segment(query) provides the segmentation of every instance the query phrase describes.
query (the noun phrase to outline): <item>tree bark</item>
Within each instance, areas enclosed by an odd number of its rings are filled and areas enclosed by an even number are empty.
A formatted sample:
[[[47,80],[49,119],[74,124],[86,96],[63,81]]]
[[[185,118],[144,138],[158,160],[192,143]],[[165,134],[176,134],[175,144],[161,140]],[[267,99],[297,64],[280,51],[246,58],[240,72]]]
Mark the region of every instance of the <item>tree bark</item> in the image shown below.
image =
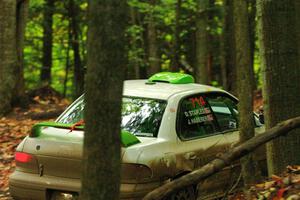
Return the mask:
[[[53,24],[54,4],[54,0],[45,0],[44,9],[43,30],[43,50],[42,63],[42,67],[40,77],[40,79],[42,83],[47,85],[51,83],[51,78],[52,58],[52,53],[53,27],[52,29]]]
[[[300,1],[296,1],[296,20],[297,18],[296,22],[297,21],[296,27],[298,38],[300,34]],[[300,39],[299,37],[297,42],[298,50],[298,63],[300,63]]]
[[[223,25],[224,26],[223,30],[222,41],[222,79],[224,89],[234,94],[237,94],[236,89],[237,88],[236,81],[236,74],[235,53],[235,41],[233,17],[233,1],[231,0],[225,0],[224,3],[225,9],[225,13]]]
[[[141,47],[140,43],[138,39],[141,34],[142,36],[142,33],[139,33],[139,35],[132,35],[130,38],[130,45],[129,49],[134,52],[133,58],[129,61],[129,64],[126,73],[126,79],[140,79],[140,69],[141,65],[140,60],[142,59],[140,54],[138,53],[138,49],[141,49]],[[140,27],[137,20],[138,16],[136,8],[130,7],[129,6],[130,12],[130,16],[131,26],[138,27]]]
[[[198,9],[196,25],[196,61],[195,76],[196,82],[203,84],[209,84],[208,63],[209,48],[208,41],[208,16],[209,0],[197,0],[197,5]]]
[[[71,24],[69,20],[68,29],[68,40],[66,52],[66,56],[65,71],[64,84],[63,91],[63,95],[64,99],[66,97],[67,89],[68,78],[69,74],[70,64],[70,55],[71,39],[72,38],[71,31]]]
[[[192,74],[194,77],[195,75],[195,73],[194,73],[196,66],[196,43],[195,45],[196,37],[196,32],[195,30],[191,30],[188,32],[186,46],[186,50],[188,53],[186,55],[186,59],[189,66],[190,67],[185,67],[184,71],[187,73]],[[193,22],[189,25],[191,26],[195,26],[195,22]]]
[[[16,1],[6,0],[2,0],[4,1],[0,1],[0,83],[1,81],[0,88],[0,116],[7,113],[11,110],[11,103],[13,96],[13,90],[16,82],[16,78],[14,75],[14,69],[16,69],[17,63],[16,38]]]
[[[16,105],[24,107],[27,107],[29,102],[25,94],[24,72],[24,68],[23,51],[24,45],[25,29],[28,12],[29,1],[27,0],[19,0],[17,1],[16,14],[16,37],[17,59],[17,65],[14,73],[17,78],[16,80],[16,84],[14,88],[14,92],[12,102],[12,106]]]
[[[23,70],[23,47],[24,33],[28,1],[4,0],[0,2],[0,84],[0,116],[4,115],[11,110],[13,103],[24,100],[20,98],[24,93]]]
[[[214,160],[202,167],[186,175],[167,183],[160,187],[147,194],[142,200],[159,200],[169,195],[173,192],[182,188],[196,184],[205,179],[220,171],[225,167],[230,165],[231,163],[252,152],[260,146],[278,137],[283,136],[290,137],[285,135],[292,130],[300,127],[300,116],[292,119],[287,120],[281,123],[261,134],[254,137],[242,144],[232,149],[228,152],[220,155]],[[292,135],[293,133],[288,134]]]
[[[175,26],[174,41],[172,57],[171,62],[171,71],[176,72],[178,72],[180,69],[180,48],[181,42],[180,38],[181,26],[180,22],[181,14],[181,8],[182,0],[177,0],[176,3],[176,7],[175,14],[176,12],[175,21]]]
[[[211,84],[211,83],[214,79],[214,49],[212,44],[215,43],[219,42],[217,41],[215,41],[215,39],[210,30],[213,26],[214,16],[215,18],[216,13],[214,12],[215,6],[215,0],[209,0],[208,13],[207,11],[208,23],[209,30],[207,30],[207,52],[208,52],[207,55],[207,84]]]
[[[74,0],[69,0],[69,15],[71,23],[72,47],[73,51],[74,63],[74,98],[76,98],[83,94],[84,90],[84,70],[82,64],[80,53],[80,49],[79,36],[80,29],[79,24],[78,17],[80,10],[79,6],[77,4]]]
[[[160,72],[160,60],[158,51],[157,40],[156,28],[154,16],[154,9],[156,2],[156,0],[151,0],[150,2],[151,10],[149,14],[148,22],[147,26],[148,26],[147,30],[148,32],[147,37],[148,35],[148,58],[149,66],[148,71],[147,73],[148,77],[158,72]]]
[[[264,111],[265,115],[266,128],[269,129],[280,121],[296,116],[300,116],[300,107],[298,104],[300,97],[300,78],[299,45],[299,34],[297,26],[299,14],[297,12],[299,5],[299,0],[283,0],[279,1],[273,0],[259,0],[257,7],[259,26],[260,54],[262,62],[263,80]],[[277,139],[267,144],[267,153],[269,174],[278,174],[288,165],[300,164],[300,159],[299,155],[300,149],[300,130],[286,137]]]
[[[88,24],[88,69],[86,79],[86,91],[85,100],[86,104],[85,111],[85,129],[83,159],[83,170],[81,196],[80,198],[86,200],[92,200],[96,199],[101,200],[118,200],[120,187],[120,159],[120,142],[121,104],[124,75],[124,67],[127,63],[126,59],[125,44],[125,32],[127,12],[127,5],[125,0],[90,0],[88,12],[89,13]]]
[[[252,75],[253,81],[252,79],[253,85],[252,83],[253,91],[257,89],[257,85],[255,76],[254,71],[255,50],[256,34],[256,0],[247,0],[248,6],[248,14],[249,24],[248,29],[249,27],[250,46],[250,54],[251,68],[253,72],[253,77]]]
[[[237,82],[237,88],[239,100],[238,108],[239,112],[239,121],[240,141],[243,143],[252,138],[255,134],[254,130],[253,107],[253,69],[251,63],[251,48],[249,30],[248,6],[246,0],[233,0],[234,10],[234,16],[236,55]],[[251,184],[253,184],[257,181],[256,165],[253,158],[253,154],[250,154],[241,159],[242,174],[245,186],[249,188]]]

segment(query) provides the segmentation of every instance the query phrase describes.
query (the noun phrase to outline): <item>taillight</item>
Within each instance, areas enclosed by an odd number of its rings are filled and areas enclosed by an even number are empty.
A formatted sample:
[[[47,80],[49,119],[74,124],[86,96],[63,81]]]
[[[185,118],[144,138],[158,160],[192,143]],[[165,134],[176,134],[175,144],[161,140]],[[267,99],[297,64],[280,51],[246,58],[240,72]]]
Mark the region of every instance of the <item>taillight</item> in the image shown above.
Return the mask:
[[[20,171],[32,173],[38,173],[38,165],[37,160],[34,155],[23,152],[17,152],[15,153],[16,169],[18,171]]]
[[[33,157],[32,155],[26,153],[20,152],[16,152],[15,155],[15,160],[18,162],[24,163],[28,163],[28,162],[32,161]]]

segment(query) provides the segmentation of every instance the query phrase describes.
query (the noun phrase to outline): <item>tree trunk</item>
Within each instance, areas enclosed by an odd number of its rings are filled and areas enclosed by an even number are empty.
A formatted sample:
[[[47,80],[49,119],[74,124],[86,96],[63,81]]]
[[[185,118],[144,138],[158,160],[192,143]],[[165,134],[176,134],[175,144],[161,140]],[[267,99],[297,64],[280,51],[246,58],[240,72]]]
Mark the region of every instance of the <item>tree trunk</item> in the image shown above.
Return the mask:
[[[174,40],[172,52],[171,63],[171,71],[176,72],[178,72],[180,69],[180,47],[181,43],[180,38],[181,26],[180,22],[181,12],[181,8],[182,0],[177,0],[176,3],[176,9],[175,14],[176,12],[175,23],[175,27]]]
[[[51,82],[51,78],[52,58],[52,50],[53,30],[52,26],[53,24],[54,4],[54,0],[46,0],[45,4],[44,5],[44,11],[43,32],[43,48],[42,67],[40,77],[41,82],[44,84],[50,84]]]
[[[250,41],[250,54],[251,68],[253,71],[253,77],[252,83],[253,81],[252,88],[253,86],[253,91],[257,89],[257,85],[255,76],[254,71],[255,50],[256,34],[256,0],[247,0],[248,2],[248,6],[249,24],[248,29],[249,27]]]
[[[235,55],[235,42],[233,16],[233,1],[231,0],[225,0],[224,3],[225,8],[224,25],[222,39],[222,71],[222,77],[223,87],[228,91],[229,91],[234,94],[237,94],[236,89],[237,85],[236,84],[236,76]]]
[[[300,115],[300,107],[298,104],[300,97],[300,63],[299,54],[300,50],[298,45],[299,39],[297,24],[300,20],[297,11],[299,11],[299,0],[259,0],[257,7],[259,26],[260,53],[262,62],[262,66],[264,85],[263,83],[264,106],[266,128],[269,129],[279,122],[292,117]],[[295,130],[295,132],[286,137],[277,139],[267,144],[267,157],[269,174],[279,174],[288,165],[300,164],[300,130]]]
[[[16,14],[16,37],[17,59],[17,65],[14,73],[17,78],[16,79],[16,84],[14,88],[14,92],[12,102],[13,105],[18,105],[23,107],[27,107],[28,105],[28,100],[26,96],[25,95],[24,71],[23,50],[24,43],[25,29],[28,12],[29,0],[24,0],[26,1],[17,1]]]
[[[13,90],[15,86],[16,82],[16,78],[14,74],[14,70],[15,70],[17,66],[16,31],[16,1],[8,0],[2,0],[0,3],[0,84],[0,116],[7,113],[11,110],[11,103],[13,96]]]
[[[23,45],[25,24],[28,2],[29,1],[2,0],[4,1],[0,1],[0,84],[0,116],[4,115],[11,110],[12,104],[22,100],[20,98],[24,93],[23,70]]]
[[[246,1],[242,0],[234,0],[233,2],[234,12],[233,10],[234,18],[235,33],[236,57],[237,81],[237,88],[239,100],[240,100],[238,105],[239,113],[239,120],[240,142],[244,143],[246,141],[250,139],[255,136],[254,129],[253,106],[253,86],[252,88],[253,80],[253,71],[251,63],[251,56],[250,41],[248,17],[248,6]],[[242,173],[245,186],[249,189],[250,185],[254,183],[257,179],[254,160],[252,154],[250,154],[241,159]]]
[[[139,52],[138,54],[138,49],[142,47],[138,44],[140,43],[137,38],[140,36],[138,35],[132,35],[130,38],[130,45],[129,49],[134,52],[133,59],[132,57],[131,62],[128,66],[126,73],[126,79],[140,79],[140,62],[139,62],[141,58]],[[140,26],[138,23],[137,16],[137,12],[136,8],[132,7],[130,7],[130,16],[131,26],[139,27]]]
[[[150,1],[151,9],[148,20],[148,29],[147,27],[148,35],[148,58],[149,66],[148,71],[147,73],[148,77],[158,72],[160,72],[160,61],[157,44],[157,38],[155,20],[153,14],[156,2],[156,0],[152,0]]]
[[[216,42],[214,36],[210,33],[212,32],[208,30],[207,33],[207,49],[208,53],[207,54],[207,83],[210,84],[214,79],[214,54],[213,43],[218,43]],[[214,27],[212,26],[213,24],[214,18],[216,14],[214,11],[215,5],[215,0],[209,0],[208,13],[207,11],[208,19],[208,27]]]
[[[300,31],[300,1],[296,1],[296,15],[297,21],[296,19],[297,23],[296,25],[297,29],[296,27],[298,38],[298,42],[297,40],[298,44],[297,42],[298,48],[298,63],[300,63],[300,54],[299,56],[300,52],[300,37],[299,39]]]
[[[74,90],[75,88],[74,94],[74,98],[76,98],[83,94],[84,90],[84,71],[81,60],[80,51],[79,34],[80,30],[78,22],[78,15],[80,11],[80,9],[76,2],[73,1],[75,0],[69,0],[69,15],[71,22],[72,43],[74,62]]]
[[[72,35],[71,34],[71,25],[69,21],[68,28],[68,40],[66,52],[66,56],[65,71],[64,83],[63,92],[63,97],[66,98],[67,90],[68,77],[69,73],[70,65],[70,53],[71,39]]]
[[[209,84],[208,71],[208,56],[209,52],[208,37],[208,14],[209,0],[197,0],[198,11],[197,15],[196,28],[196,61],[195,76],[196,82],[198,82],[202,84]]]
[[[90,0],[88,12],[89,13],[88,24],[88,69],[86,79],[86,93],[85,100],[86,104],[85,111],[85,119],[86,123],[85,128],[83,159],[83,173],[82,180],[81,199],[88,200],[92,200],[96,199],[101,200],[119,200],[120,178],[120,130],[122,93],[124,74],[124,66],[126,65],[125,38],[126,19],[127,17],[127,5],[125,0]]]
[[[196,43],[195,45],[196,37],[196,31],[194,30],[190,30],[187,36],[186,51],[187,52],[186,57],[187,62],[190,67],[188,69],[186,66],[185,71],[185,72],[191,74],[195,76],[194,71],[194,70],[196,67]],[[194,23],[191,23],[191,26],[194,26],[195,21]]]

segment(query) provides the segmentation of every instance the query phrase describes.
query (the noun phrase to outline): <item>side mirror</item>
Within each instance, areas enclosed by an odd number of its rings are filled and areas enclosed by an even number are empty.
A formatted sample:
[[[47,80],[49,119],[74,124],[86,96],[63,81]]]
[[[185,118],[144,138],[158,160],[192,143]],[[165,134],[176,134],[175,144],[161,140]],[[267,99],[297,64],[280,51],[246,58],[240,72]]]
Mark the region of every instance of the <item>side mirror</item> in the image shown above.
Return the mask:
[[[262,125],[263,124],[265,123],[264,116],[264,110],[263,106],[260,106],[259,111],[258,118],[259,116],[259,121]]]
[[[259,121],[262,125],[263,124],[265,123],[264,116],[263,114],[260,114],[258,115]]]

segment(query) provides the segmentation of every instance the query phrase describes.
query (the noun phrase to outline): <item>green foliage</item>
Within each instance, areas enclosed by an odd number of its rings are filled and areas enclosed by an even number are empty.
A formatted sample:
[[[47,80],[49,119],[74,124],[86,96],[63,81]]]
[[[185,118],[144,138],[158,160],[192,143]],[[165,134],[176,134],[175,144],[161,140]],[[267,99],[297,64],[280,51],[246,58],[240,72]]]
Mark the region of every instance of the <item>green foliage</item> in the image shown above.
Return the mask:
[[[40,11],[43,7],[43,1],[36,0],[38,1],[32,1],[29,8],[29,19],[27,23],[26,31],[25,35],[24,56],[24,60],[25,68],[24,75],[26,82],[26,86],[30,89],[36,87],[39,80],[39,70],[41,66],[41,55],[43,42],[42,44],[43,31],[42,28],[42,23],[41,23],[43,19],[42,14]]]
[[[130,42],[129,41],[128,56],[129,64],[130,66],[134,66],[137,65],[141,67],[145,67],[145,63],[143,63],[143,58],[145,57],[145,53],[144,49],[140,47],[143,42],[143,32],[144,30],[142,26],[135,25],[131,25],[133,26],[128,27],[127,32]]]
[[[147,27],[149,20],[153,20],[156,27],[158,50],[162,70],[166,71],[170,70],[171,60],[174,55],[175,31],[178,25],[180,43],[179,56],[183,63],[192,68],[194,67],[195,51],[195,25],[199,11],[196,0],[183,0],[181,4],[179,21],[176,25],[176,8],[177,0],[156,0],[154,5],[151,1],[141,0],[128,0],[129,11],[130,11],[128,27],[126,32],[128,56],[129,63],[126,67],[129,75],[137,67],[140,69],[140,77],[146,77],[146,70],[149,65],[148,60],[148,54]],[[67,84],[67,96],[71,97],[74,90],[73,86],[74,72],[74,57],[72,48],[68,37],[69,31],[68,1],[56,1],[53,19],[53,56],[52,79],[51,86],[62,93],[64,89],[64,82],[66,74],[67,55],[69,48],[70,67]],[[29,17],[26,30],[26,36],[24,53],[25,59],[25,77],[27,90],[38,87],[40,83],[39,78],[40,71],[42,64],[43,30],[42,26],[43,22],[43,14],[44,0],[30,0]],[[208,10],[210,13],[208,30],[210,34],[210,41],[213,60],[213,71],[214,75],[212,84],[220,86],[221,84],[221,42],[223,31],[224,9],[223,0],[215,0],[214,4]],[[86,59],[87,23],[86,19],[87,1],[81,0],[73,0],[80,9],[76,15],[78,15],[80,29],[79,38],[81,57],[83,66],[86,66]],[[260,62],[257,55],[255,57],[254,66],[259,89],[261,85]],[[136,76],[128,75],[127,78],[136,78]],[[186,71],[185,65],[180,71]]]
[[[71,97],[73,93],[73,52],[69,45],[68,37],[69,19],[67,9],[67,2],[56,1],[53,19],[53,50],[52,48],[53,58],[52,75],[51,86],[63,94],[64,81],[66,72],[66,65],[67,49],[70,48],[70,70],[67,85],[67,96]],[[26,28],[24,50],[24,59],[25,63],[24,73],[26,88],[31,89],[36,88],[40,86],[40,72],[42,64],[43,38],[43,12],[44,0],[34,0],[30,2],[29,13],[29,17]],[[87,2],[79,1],[74,1],[80,4],[81,11],[77,14],[81,15],[81,30],[82,36],[80,39],[80,44],[82,51],[81,55],[85,65],[85,60],[86,53],[85,49],[86,41],[86,35],[87,27],[86,22],[84,25],[85,19],[84,12],[87,8]]]

